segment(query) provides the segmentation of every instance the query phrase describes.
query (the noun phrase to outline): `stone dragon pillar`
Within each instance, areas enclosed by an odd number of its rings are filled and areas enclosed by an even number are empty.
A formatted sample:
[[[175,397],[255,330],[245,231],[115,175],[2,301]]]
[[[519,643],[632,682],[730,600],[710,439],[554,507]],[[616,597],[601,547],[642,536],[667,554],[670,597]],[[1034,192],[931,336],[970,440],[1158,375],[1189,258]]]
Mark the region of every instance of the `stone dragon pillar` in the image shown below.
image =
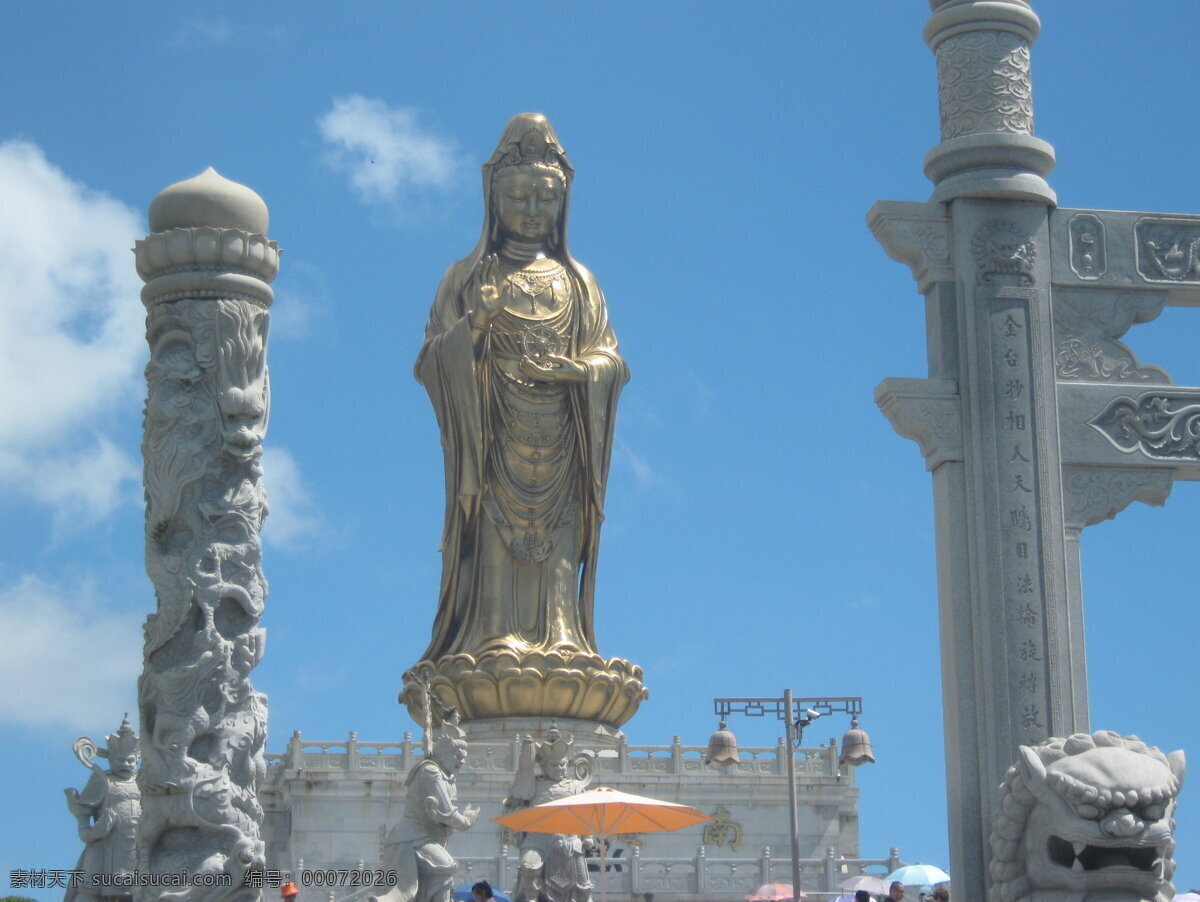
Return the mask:
[[[258,194],[210,170],[163,190],[149,208],[150,235],[135,245],[137,269],[144,282],[149,356],[143,444],[146,511],[146,565],[158,602],[145,624],[144,670],[138,684],[143,762],[138,778],[143,806],[138,838],[140,867],[149,880],[163,882],[180,873],[189,876],[183,887],[144,886],[136,889],[138,902],[170,896],[173,902],[208,902],[258,899],[258,890],[243,887],[245,871],[265,865],[256,784],[263,774],[267,719],[266,696],[254,690],[248,676],[263,654],[265,635],[259,625],[267,589],[262,567],[260,529],[267,511],[260,458],[270,405],[266,361],[268,314],[280,251],[266,236],[268,209]]]

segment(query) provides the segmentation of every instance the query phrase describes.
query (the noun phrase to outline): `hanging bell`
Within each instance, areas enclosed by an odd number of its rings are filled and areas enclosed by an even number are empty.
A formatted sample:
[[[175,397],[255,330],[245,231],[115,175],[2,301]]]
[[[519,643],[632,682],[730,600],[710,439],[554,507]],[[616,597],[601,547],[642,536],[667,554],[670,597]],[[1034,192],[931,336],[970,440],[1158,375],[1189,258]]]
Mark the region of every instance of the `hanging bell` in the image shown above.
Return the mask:
[[[853,719],[849,730],[844,735],[841,742],[842,752],[839,759],[840,762],[852,766],[858,766],[865,763],[874,763],[875,759],[868,734],[863,730],[859,728],[857,719]]]
[[[722,720],[719,724],[718,730],[711,735],[706,753],[703,759],[704,763],[723,767],[740,762],[735,734],[727,729],[727,723]]]

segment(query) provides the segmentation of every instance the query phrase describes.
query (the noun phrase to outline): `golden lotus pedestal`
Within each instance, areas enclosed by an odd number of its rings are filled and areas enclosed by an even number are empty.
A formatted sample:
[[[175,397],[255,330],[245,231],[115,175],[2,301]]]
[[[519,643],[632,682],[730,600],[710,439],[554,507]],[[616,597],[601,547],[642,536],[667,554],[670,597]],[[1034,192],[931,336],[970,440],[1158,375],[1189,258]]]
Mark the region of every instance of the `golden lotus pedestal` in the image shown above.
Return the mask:
[[[422,684],[443,703],[459,712],[463,722],[498,719],[537,719],[556,720],[564,730],[569,720],[618,728],[631,718],[648,693],[642,681],[642,668],[622,659],[582,653],[548,653],[502,650],[485,652],[477,656],[463,654],[444,656],[436,660],[422,660],[405,673],[402,698],[418,724],[424,721],[420,706]]]

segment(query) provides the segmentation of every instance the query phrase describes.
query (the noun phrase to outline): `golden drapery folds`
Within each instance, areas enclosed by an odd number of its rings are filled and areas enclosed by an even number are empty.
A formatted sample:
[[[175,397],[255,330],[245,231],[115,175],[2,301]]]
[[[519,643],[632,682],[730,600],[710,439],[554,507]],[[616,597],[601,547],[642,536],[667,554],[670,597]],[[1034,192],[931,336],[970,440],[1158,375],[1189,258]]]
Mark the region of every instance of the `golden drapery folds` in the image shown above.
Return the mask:
[[[439,603],[429,649],[405,677],[405,700],[418,718],[416,682],[423,682],[466,720],[495,717],[574,717],[617,726],[626,721],[646,695],[640,669],[621,659],[604,659],[596,652],[593,623],[595,570],[617,399],[629,375],[609,322],[605,299],[594,277],[571,257],[565,241],[571,170],[550,123],[538,114],[521,114],[509,122],[495,153],[483,167],[485,214],[481,239],[472,254],[449,267],[437,292],[414,373],[428,392],[437,417],[444,452],[446,501]]]

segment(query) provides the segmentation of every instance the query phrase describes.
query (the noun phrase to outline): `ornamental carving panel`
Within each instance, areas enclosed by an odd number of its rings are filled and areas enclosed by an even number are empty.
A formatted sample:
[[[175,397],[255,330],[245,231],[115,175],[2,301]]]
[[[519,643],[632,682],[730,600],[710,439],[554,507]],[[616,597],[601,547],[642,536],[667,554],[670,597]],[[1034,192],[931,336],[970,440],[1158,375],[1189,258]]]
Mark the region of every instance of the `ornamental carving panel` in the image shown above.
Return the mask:
[[[1192,462],[1200,460],[1200,395],[1194,390],[1181,389],[1146,392],[1135,398],[1124,396],[1113,399],[1089,424],[1103,435],[1118,449],[1127,453],[1138,452],[1153,460]]]
[[[942,140],[968,135],[987,133],[1033,134],[1033,121],[1029,47],[1025,41],[1015,34],[998,31],[973,31],[948,38],[937,47],[937,57]]]
[[[1118,293],[1063,290],[1055,292],[1053,303],[1056,377],[1062,380],[1082,381],[1171,383],[1169,375],[1159,367],[1140,364],[1131,350],[1118,339],[1135,323],[1148,321],[1158,315],[1163,305],[1162,296],[1157,293],[1140,292]]]
[[[1081,529],[1114,517],[1135,500],[1152,505],[1161,506],[1169,495],[1173,480],[1173,471],[1169,469],[1148,468],[1064,467],[1063,474],[1064,510],[1066,526]]]
[[[1037,257],[1037,245],[1035,239],[1027,231],[1011,221],[996,219],[985,223],[976,231],[971,244],[972,254],[978,267],[980,280],[983,284],[1028,288],[1034,283],[1033,267]]]
[[[1138,272],[1146,280],[1152,282],[1200,282],[1200,220],[1190,220],[1159,218],[1143,218],[1135,224],[1135,244]]]
[[[1093,213],[1079,213],[1071,218],[1068,229],[1070,245],[1070,263],[1072,269],[1081,280],[1098,280],[1107,270],[1106,233],[1104,223]]]

